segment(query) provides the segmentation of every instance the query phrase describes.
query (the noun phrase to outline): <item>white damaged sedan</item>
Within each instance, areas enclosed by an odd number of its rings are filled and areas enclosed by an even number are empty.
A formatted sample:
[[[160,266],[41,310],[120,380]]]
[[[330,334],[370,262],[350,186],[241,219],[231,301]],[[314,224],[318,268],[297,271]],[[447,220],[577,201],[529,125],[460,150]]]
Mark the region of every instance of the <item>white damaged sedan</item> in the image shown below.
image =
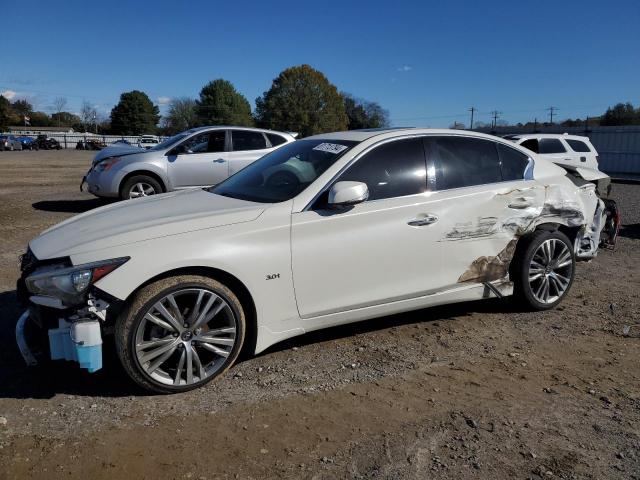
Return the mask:
[[[82,214],[53,227],[31,241],[23,260],[18,292],[27,309],[16,326],[17,342],[26,360],[33,364],[44,358],[75,360],[91,372],[102,367],[102,341],[114,342],[125,370],[138,385],[155,392],[179,392],[201,386],[229,369],[242,350],[257,353],[282,340],[314,330],[431,306],[494,297],[515,296],[525,308],[542,310],[554,307],[567,295],[576,274],[576,261],[593,259],[600,245],[611,246],[615,241],[619,220],[614,201],[601,199],[594,184],[577,178],[562,168],[507,140],[473,132],[423,129],[392,129],[328,133],[292,142],[258,160],[215,187],[175,192],[107,206]]]

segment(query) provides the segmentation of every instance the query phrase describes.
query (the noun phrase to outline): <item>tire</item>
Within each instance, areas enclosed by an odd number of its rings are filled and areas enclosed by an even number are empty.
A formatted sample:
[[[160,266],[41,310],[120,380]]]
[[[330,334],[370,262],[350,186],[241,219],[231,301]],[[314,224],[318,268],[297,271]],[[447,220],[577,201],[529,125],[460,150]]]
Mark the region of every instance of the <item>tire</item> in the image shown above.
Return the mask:
[[[241,351],[246,331],[246,319],[242,305],[235,294],[223,284],[209,277],[193,275],[181,275],[160,280],[141,289],[116,320],[115,343],[118,356],[126,372],[137,385],[151,392],[164,394],[183,392],[200,387],[224,374],[234,363]],[[181,331],[168,329],[148,320],[151,311],[155,318],[166,319],[155,307],[160,303],[166,306],[175,319],[180,319],[167,296],[174,298],[173,305],[177,306],[185,325],[190,325]],[[209,306],[209,314],[224,302],[225,306],[200,328],[192,329],[198,322],[192,312],[202,312]],[[161,347],[153,346],[147,349],[141,345],[159,341],[158,336],[162,339]],[[188,374],[187,359],[191,349],[191,375]],[[224,355],[212,352],[208,349],[224,350]],[[212,341],[228,341],[225,346]],[[152,371],[156,362],[162,362],[156,369]],[[228,334],[234,338],[217,338]],[[166,349],[160,355],[157,348]],[[214,303],[209,305],[210,298],[215,298]],[[209,338],[210,343],[198,340]],[[215,331],[214,337],[206,335]],[[156,331],[155,337],[148,333]],[[169,356],[162,361],[167,352]],[[200,297],[200,291],[205,293]],[[177,347],[172,346],[177,342]]]
[[[135,175],[128,179],[122,186],[120,190],[120,199],[125,200],[158,194],[163,192],[162,186],[160,184],[156,179],[146,175]],[[139,193],[138,195],[134,195],[135,191]]]
[[[575,256],[572,243],[566,235],[559,231],[537,230],[531,234],[521,239],[512,263],[510,275],[514,282],[514,298],[519,305],[527,309],[540,311],[552,309],[559,304],[569,291],[575,276]],[[547,264],[543,245],[550,245],[551,259]],[[547,288],[543,285],[546,281]]]

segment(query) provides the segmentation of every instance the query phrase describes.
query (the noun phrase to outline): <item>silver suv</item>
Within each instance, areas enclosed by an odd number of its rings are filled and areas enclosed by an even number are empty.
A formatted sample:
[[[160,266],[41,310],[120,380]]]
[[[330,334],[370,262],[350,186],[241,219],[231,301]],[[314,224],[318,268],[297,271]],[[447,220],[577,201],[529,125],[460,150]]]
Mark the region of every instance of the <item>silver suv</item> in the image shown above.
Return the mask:
[[[132,199],[180,189],[215,185],[261,157],[288,143],[295,141],[295,137],[288,133],[252,128],[219,126],[195,128],[178,134],[147,150],[127,145],[115,145],[102,150],[96,156],[89,171],[81,184],[87,183],[89,192],[100,197],[118,197],[122,199]]]

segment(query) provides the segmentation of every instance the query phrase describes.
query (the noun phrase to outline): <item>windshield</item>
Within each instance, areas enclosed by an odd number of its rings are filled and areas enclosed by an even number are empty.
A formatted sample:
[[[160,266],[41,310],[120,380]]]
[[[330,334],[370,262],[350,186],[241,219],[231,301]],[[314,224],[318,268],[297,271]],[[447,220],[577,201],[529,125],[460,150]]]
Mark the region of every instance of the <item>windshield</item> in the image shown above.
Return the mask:
[[[213,193],[229,197],[256,202],[267,203],[283,202],[292,198],[301,192],[323,173],[358,142],[339,140],[299,140],[286,145],[256,161],[218,185],[208,190]]]
[[[182,132],[166,139],[162,142],[154,146],[149,150],[163,150],[168,148],[189,135],[189,132]],[[147,142],[143,139],[141,143],[145,143]]]

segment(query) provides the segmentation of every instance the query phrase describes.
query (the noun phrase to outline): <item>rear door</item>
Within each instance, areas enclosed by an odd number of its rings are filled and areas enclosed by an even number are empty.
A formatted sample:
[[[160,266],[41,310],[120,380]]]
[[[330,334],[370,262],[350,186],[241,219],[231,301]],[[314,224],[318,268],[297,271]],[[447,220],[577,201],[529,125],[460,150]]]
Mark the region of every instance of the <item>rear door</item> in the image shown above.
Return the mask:
[[[217,184],[229,176],[229,167],[227,141],[227,132],[223,128],[199,133],[187,139],[167,154],[168,164],[168,173],[173,188],[184,188],[198,186],[209,186]]]
[[[232,129],[230,133],[229,173],[231,176],[264,155],[274,150],[263,132],[250,130]]]
[[[531,179],[531,160],[523,153],[511,147],[486,139],[461,136],[430,136],[425,139],[430,182],[435,190],[429,210],[439,218],[439,244],[441,249],[443,268],[441,282],[444,290],[462,284],[491,282],[505,278],[508,274],[508,267],[515,248],[516,229],[526,222],[531,209],[542,204],[545,189],[538,189],[536,182]]]

